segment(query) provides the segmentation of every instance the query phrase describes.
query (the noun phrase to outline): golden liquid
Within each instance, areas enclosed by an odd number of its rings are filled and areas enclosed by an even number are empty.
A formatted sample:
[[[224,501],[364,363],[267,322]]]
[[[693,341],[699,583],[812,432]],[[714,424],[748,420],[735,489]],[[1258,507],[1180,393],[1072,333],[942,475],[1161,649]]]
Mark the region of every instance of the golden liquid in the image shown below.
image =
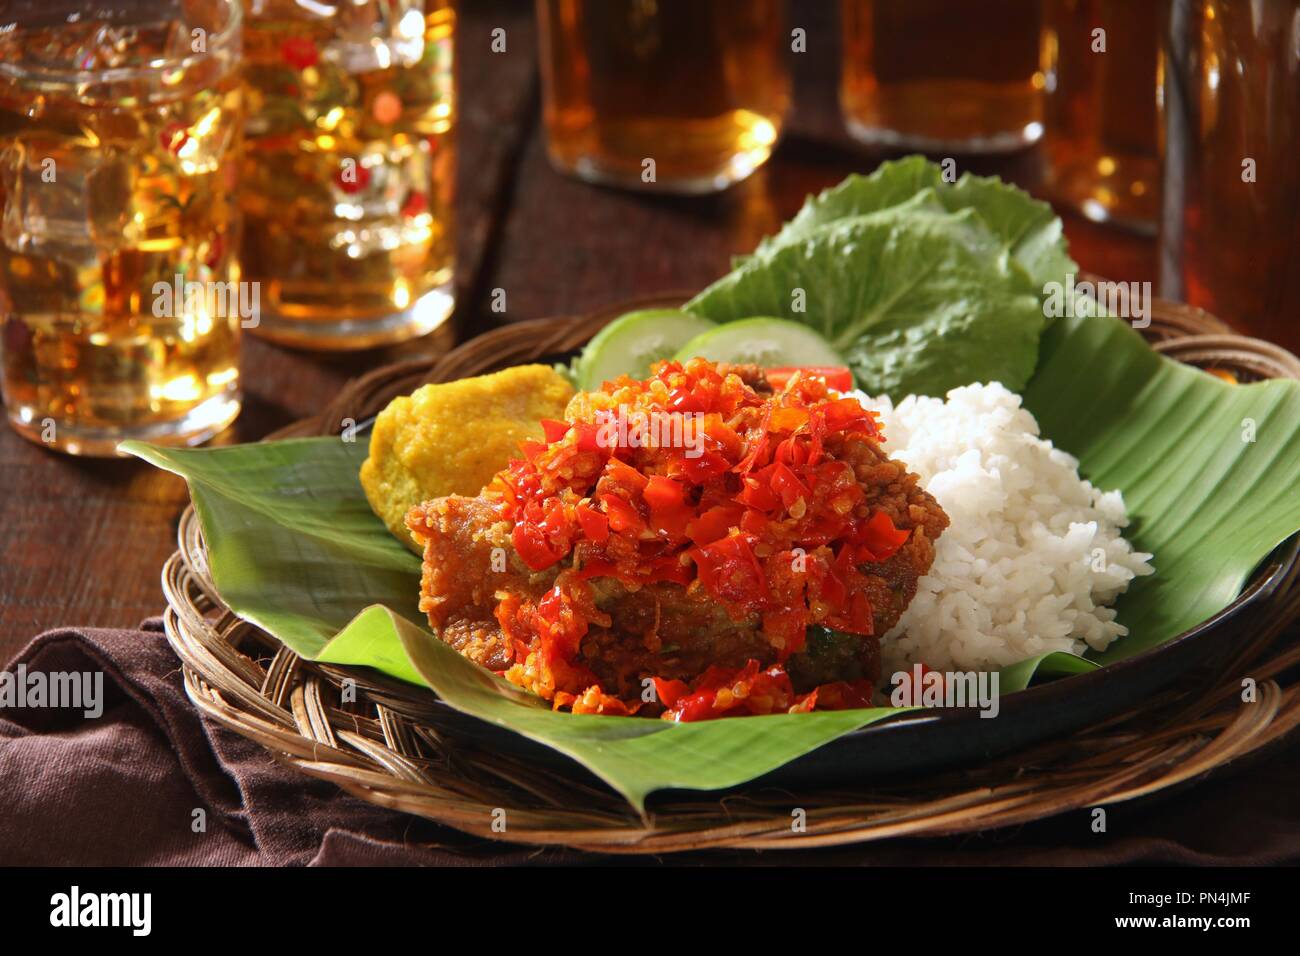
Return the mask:
[[[1300,0],[1277,0],[1259,5],[1245,0],[1175,0],[1174,48],[1162,47],[1160,65],[1163,83],[1161,147],[1164,171],[1161,235],[1161,294],[1202,307],[1249,335],[1270,339],[1300,354],[1300,273],[1294,260],[1300,244],[1300,7]]]
[[[1039,0],[981,0],[977,3],[946,0],[842,0],[842,44],[841,104],[849,130],[855,137],[875,145],[931,150],[994,151],[1018,148],[1034,141],[1041,135],[1043,79],[1039,59],[1041,14]]]
[[[378,326],[450,283],[454,262],[452,215],[454,180],[452,50],[454,11],[448,0],[397,0],[389,4],[338,5],[330,18],[312,17],[305,8],[284,0],[270,0],[246,22],[244,72],[249,110],[241,192],[246,228],[243,259],[248,277],[261,282],[268,318],[258,333],[318,347],[351,347],[398,340],[427,332],[446,318],[452,303],[448,294],[431,323],[426,315]],[[384,16],[402,29],[384,46],[373,18]],[[352,323],[345,331],[333,324]]]
[[[238,412],[238,310],[213,312],[205,295],[160,306],[155,284],[237,282],[238,211],[231,198],[239,138],[241,92],[232,59],[222,54],[158,83],[162,70],[138,79],[72,86],[0,69],[0,310],[3,314],[3,391],[9,419],[21,433],[58,448],[88,454],[112,454],[118,439],[133,436],[187,442],[210,436]],[[51,63],[81,61],[100,25],[86,22],[0,33],[0,63],[13,64],[39,56]],[[117,51],[129,66],[164,55],[167,25],[145,25],[121,30]]]
[[[551,160],[558,168],[592,180],[677,192],[708,192],[745,177],[767,159],[778,138],[790,95],[786,55],[790,40],[779,0],[538,0],[546,127]]]
[[[1045,0],[1044,53],[1048,82],[1044,143],[1049,161],[1049,182],[1053,195],[1096,220],[1112,220],[1153,231],[1158,208],[1158,175],[1156,97],[1156,66],[1160,37],[1166,14],[1165,0]],[[1098,42],[1092,31],[1104,29],[1104,51],[1096,49]]]

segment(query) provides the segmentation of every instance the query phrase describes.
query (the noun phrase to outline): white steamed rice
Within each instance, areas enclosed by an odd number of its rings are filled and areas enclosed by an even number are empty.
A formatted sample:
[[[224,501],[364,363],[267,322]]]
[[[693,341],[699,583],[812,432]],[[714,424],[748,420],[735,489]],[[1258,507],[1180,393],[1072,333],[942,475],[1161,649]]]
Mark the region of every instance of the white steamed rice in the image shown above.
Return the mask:
[[[1077,460],[1038,436],[1038,424],[1016,395],[998,383],[966,386],[949,391],[946,399],[910,396],[897,404],[856,393],[864,405],[880,413],[888,453],[911,468],[952,519],[937,544],[934,565],[919,582],[916,596],[894,629],[882,639],[883,674],[889,675],[920,662],[940,671],[996,669],[1045,652],[1102,649],[1126,633],[1109,606],[1135,576],[1151,574],[1150,554],[1135,551],[1120,533],[1129,521],[1120,491],[1101,492],[1079,476]]]

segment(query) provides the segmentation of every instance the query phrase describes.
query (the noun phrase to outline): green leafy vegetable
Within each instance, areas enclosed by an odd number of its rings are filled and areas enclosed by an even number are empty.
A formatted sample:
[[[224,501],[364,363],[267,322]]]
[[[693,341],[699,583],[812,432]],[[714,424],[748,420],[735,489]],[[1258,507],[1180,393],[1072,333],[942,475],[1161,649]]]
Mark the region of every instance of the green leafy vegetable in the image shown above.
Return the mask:
[[[943,212],[930,189],[903,206],[837,220],[812,230],[807,236],[753,257],[686,304],[685,309],[721,323],[753,316],[775,316],[802,322],[819,332],[849,362],[860,387],[872,394],[887,393],[897,400],[911,393],[942,396],[948,389],[974,381],[1000,381],[1014,390],[1023,387],[1034,370],[1038,340],[1045,321],[1038,292],[974,211]]]
[[[1077,266],[1068,256],[1060,220],[1049,205],[994,177],[980,177],[965,173],[954,183],[945,182],[941,167],[917,155],[885,163],[869,176],[851,175],[840,184],[808,199],[803,208],[778,234],[763,241],[757,251],[760,255],[807,238],[822,226],[841,219],[867,214],[903,204],[929,189],[946,211],[974,210],[1039,288],[1048,281],[1064,281],[1066,274],[1077,272]]]
[[[164,448],[140,442],[123,442],[121,449],[185,478],[203,531],[210,571],[227,605],[304,656],[313,657],[361,608],[380,601],[417,623],[425,621],[418,609],[420,560],[389,533],[367,503],[357,475],[367,450],[365,442],[346,442],[337,438],[296,439],[205,449]]]
[[[735,269],[688,303],[685,309],[721,323],[770,314],[804,322],[823,334],[847,358],[863,389],[898,399],[910,393],[942,396],[952,386],[996,379],[1014,390],[1023,387],[1034,369],[1038,337],[1045,324],[1041,299],[1047,282],[1062,282],[1078,269],[1067,253],[1060,221],[1050,206],[997,179],[966,175],[948,183],[941,167],[917,156],[883,164],[870,176],[855,176],[807,201],[801,211],[778,233],[762,242],[753,256],[737,258]]]

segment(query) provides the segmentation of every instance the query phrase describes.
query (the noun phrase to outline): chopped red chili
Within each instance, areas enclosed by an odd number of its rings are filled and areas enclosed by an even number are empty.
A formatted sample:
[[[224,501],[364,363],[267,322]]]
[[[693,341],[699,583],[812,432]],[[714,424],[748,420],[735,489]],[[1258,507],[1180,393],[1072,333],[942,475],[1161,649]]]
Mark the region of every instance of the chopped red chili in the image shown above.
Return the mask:
[[[694,682],[655,680],[659,700],[673,719],[688,720],[739,713],[775,713],[869,699],[857,688],[832,684],[811,695],[795,695],[782,663],[803,647],[805,632],[813,623],[860,635],[872,634],[872,613],[862,566],[891,558],[910,536],[884,512],[872,508],[850,465],[827,454],[828,443],[853,435],[881,439],[876,417],[855,400],[831,391],[849,386],[837,370],[804,370],[775,378],[783,386],[773,395],[762,394],[705,360],[659,362],[647,380],[618,379],[587,395],[574,422],[543,421],[544,442],[522,442],[522,454],[488,486],[503,520],[513,523],[511,539],[520,558],[536,572],[564,562],[578,573],[564,574],[535,606],[517,600],[499,620],[522,656],[533,654],[569,675],[582,673],[575,661],[593,606],[589,581],[606,576],[637,586],[664,580],[707,593],[734,617],[758,614],[765,638],[780,651],[777,664],[762,671],[754,661],[737,673],[711,668]],[[622,432],[608,426],[616,393],[620,412],[664,417],[674,428],[620,444]],[[621,705],[595,687],[593,693],[555,695],[555,701],[585,712],[615,713]],[[689,437],[679,443],[661,440],[664,434]]]
[[[795,373],[818,376],[824,379],[830,388],[843,392],[853,389],[853,380],[851,370],[843,366],[814,366],[810,367],[783,367],[769,368],[765,370],[768,382],[776,390],[784,389]]]

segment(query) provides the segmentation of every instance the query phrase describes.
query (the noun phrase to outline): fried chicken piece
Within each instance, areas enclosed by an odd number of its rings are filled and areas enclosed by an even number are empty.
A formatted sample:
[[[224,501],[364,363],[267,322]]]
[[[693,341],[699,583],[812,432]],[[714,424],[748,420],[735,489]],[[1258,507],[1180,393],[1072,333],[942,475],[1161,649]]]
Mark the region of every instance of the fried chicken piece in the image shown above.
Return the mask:
[[[664,582],[632,587],[613,577],[596,577],[587,582],[593,607],[576,659],[605,690],[625,699],[636,699],[646,677],[691,680],[712,665],[739,668],[752,658],[767,667],[784,656],[764,634],[760,614],[729,607],[699,587]],[[489,497],[448,496],[427,502],[409,511],[406,525],[425,550],[420,607],[441,639],[472,660],[498,673],[527,664],[497,618],[503,601],[535,606],[565,573],[576,577],[578,570],[565,563],[534,573],[513,550],[510,524],[499,518],[495,502]],[[914,596],[918,579],[929,569],[934,557],[934,542],[949,523],[946,514],[901,463],[889,459],[874,441],[854,435],[833,438],[826,451],[850,466],[866,491],[869,510],[887,513],[897,528],[911,530],[907,542],[887,560],[860,566],[872,612],[873,636],[854,636],[847,657],[842,642],[831,665],[817,657],[817,646],[789,657],[789,668],[800,691],[831,680],[878,677],[878,637],[892,628]],[[548,697],[548,682],[536,674],[529,686]],[[583,688],[557,688],[575,693]]]
[[[794,376],[774,393],[762,369],[696,360],[658,363],[645,381],[624,377],[572,398],[561,421],[543,422],[545,442],[523,442],[521,452],[479,495],[436,498],[409,510],[405,523],[424,554],[421,606],[441,638],[461,653],[558,705],[584,712],[625,713],[642,705],[647,679],[655,678],[655,706],[681,719],[700,719],[729,709],[735,700],[750,713],[788,712],[817,705],[806,692],[822,684],[857,681],[859,686],[829,696],[862,700],[862,684],[878,677],[879,638],[897,623],[934,558],[934,542],[947,526],[947,515],[902,464],[885,456],[875,416],[851,398],[835,393],[821,376]],[[699,692],[713,698],[701,706],[690,697]]]
[[[555,584],[563,567],[532,573],[512,548],[509,524],[498,519],[491,501],[483,497],[449,496],[421,504],[409,512],[406,522],[414,537],[425,545],[420,607],[441,639],[473,661],[500,673],[516,662],[516,651],[495,614],[506,595],[536,604]],[[593,604],[609,622],[590,626],[580,648],[579,659],[607,689],[639,693],[641,678],[655,676],[690,678],[717,662],[741,665],[751,657],[771,658],[774,651],[760,635],[757,614],[735,621],[720,604],[701,591],[689,592],[678,584],[656,583],[633,590],[614,578],[594,578],[590,583]]]
[[[514,660],[514,651],[495,616],[499,593],[506,592],[538,599],[553,585],[559,569],[533,573],[519,558],[511,545],[509,524],[498,519],[492,504],[482,497],[450,496],[431,500],[409,510],[405,521],[414,539],[422,546],[424,555],[420,607],[441,639],[466,657],[494,671],[504,671]]]

